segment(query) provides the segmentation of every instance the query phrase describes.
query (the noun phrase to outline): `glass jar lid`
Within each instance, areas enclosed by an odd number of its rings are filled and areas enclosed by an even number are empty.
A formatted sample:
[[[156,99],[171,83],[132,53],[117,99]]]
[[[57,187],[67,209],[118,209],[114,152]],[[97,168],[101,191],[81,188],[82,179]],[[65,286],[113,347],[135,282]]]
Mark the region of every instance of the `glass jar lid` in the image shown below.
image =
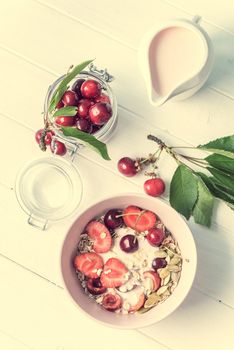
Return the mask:
[[[16,179],[15,191],[18,201],[22,208],[29,215],[28,223],[44,230],[46,228],[49,221],[56,221],[64,219],[72,214],[78,208],[82,195],[82,182],[78,171],[70,162],[58,156],[51,156],[53,157],[40,158],[29,163],[27,163],[19,173]]]

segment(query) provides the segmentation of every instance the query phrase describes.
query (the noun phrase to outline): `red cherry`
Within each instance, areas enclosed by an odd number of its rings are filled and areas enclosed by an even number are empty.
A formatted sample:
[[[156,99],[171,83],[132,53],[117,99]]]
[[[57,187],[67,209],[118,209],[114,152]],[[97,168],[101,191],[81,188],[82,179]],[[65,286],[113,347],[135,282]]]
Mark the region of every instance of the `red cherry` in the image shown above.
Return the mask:
[[[52,138],[55,134],[54,131],[50,130],[49,132],[48,130],[45,138],[45,143],[46,145],[50,145],[52,140]]]
[[[66,151],[66,146],[61,142],[57,140],[56,140],[52,142],[50,146],[51,151],[57,155],[61,155],[61,156],[65,155],[67,150]]]
[[[161,244],[165,237],[165,234],[163,230],[161,229],[153,228],[149,230],[148,231],[148,235],[147,233],[146,237],[149,243],[153,246],[159,246]]]
[[[45,138],[45,143],[46,145],[50,145],[52,140],[52,135],[53,137],[54,133],[51,129],[50,131],[47,131]],[[44,130],[45,129],[39,129],[35,134],[35,138],[37,143],[39,144],[41,139],[41,135]]]
[[[103,126],[94,125],[93,123],[92,128],[92,132],[91,133],[93,134],[99,131],[102,127]]]
[[[91,133],[92,131],[92,125],[89,120],[82,118],[77,118],[76,122],[76,126],[78,130],[88,133]]]
[[[57,125],[66,126],[73,126],[75,123],[76,118],[71,116],[59,116],[55,118],[55,122]]]
[[[110,104],[110,100],[108,95],[102,94],[101,95],[96,98],[95,97],[95,102],[101,102]]]
[[[73,91],[72,91],[69,90],[65,92],[62,98],[62,102],[63,102],[65,106],[76,106],[78,102],[78,98],[77,94]]]
[[[101,283],[100,278],[91,279],[90,277],[87,282],[87,288],[90,293],[94,295],[99,295],[105,293],[107,290],[107,288],[103,287]]]
[[[157,269],[166,267],[167,263],[168,262],[164,259],[166,258],[155,258],[152,262],[152,267],[154,270],[158,270]]]
[[[90,107],[89,112],[89,117],[93,124],[98,125],[102,125],[106,123],[110,118],[112,114],[112,110],[110,105],[108,104],[103,103],[99,102],[101,103],[96,103],[92,106]]]
[[[95,103],[92,100],[88,99],[81,99],[78,104],[78,110],[77,115],[80,117],[85,118],[89,118],[89,111],[90,107]]]
[[[165,185],[164,181],[160,178],[153,178],[145,181],[144,185],[144,189],[145,191],[148,195],[156,197],[161,195],[164,193],[165,189]]]
[[[128,177],[130,177],[134,176],[137,172],[135,164],[135,161],[129,157],[124,157],[119,160],[117,165],[118,167],[119,172]]]
[[[97,81],[93,80],[86,80],[86,81],[82,83],[80,90],[83,97],[88,98],[94,98],[100,95],[101,91],[101,86]]]
[[[56,107],[58,109],[62,108],[63,106],[64,108],[64,104],[61,99],[57,104]]]
[[[82,98],[81,92],[80,90],[81,86],[83,83],[84,81],[85,83],[85,79],[78,79],[73,85],[71,89],[71,90],[75,92],[79,98]]]
[[[117,294],[106,293],[102,301],[102,306],[107,310],[112,312],[122,307],[122,301],[121,297]]]

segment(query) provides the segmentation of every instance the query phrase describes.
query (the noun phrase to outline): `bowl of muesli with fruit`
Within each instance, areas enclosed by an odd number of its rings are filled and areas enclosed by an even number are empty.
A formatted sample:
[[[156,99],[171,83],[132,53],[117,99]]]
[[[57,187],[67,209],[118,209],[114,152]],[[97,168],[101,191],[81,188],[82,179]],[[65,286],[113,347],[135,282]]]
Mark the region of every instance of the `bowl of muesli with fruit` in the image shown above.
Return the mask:
[[[69,230],[63,244],[61,256],[61,270],[66,289],[79,308],[94,319],[107,325],[122,328],[137,328],[150,325],[161,320],[173,312],[183,301],[191,288],[196,271],[197,259],[196,249],[192,234],[184,219],[172,208],[162,200],[139,194],[123,194],[105,199],[93,205],[80,214]]]

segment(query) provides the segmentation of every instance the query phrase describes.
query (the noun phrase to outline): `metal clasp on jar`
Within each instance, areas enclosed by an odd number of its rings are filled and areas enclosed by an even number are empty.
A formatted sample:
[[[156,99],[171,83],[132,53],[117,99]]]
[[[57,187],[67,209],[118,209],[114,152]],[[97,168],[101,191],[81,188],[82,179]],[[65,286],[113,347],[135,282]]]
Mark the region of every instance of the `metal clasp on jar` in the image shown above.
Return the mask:
[[[106,82],[110,82],[114,80],[114,77],[110,74],[107,72],[107,69],[101,70],[103,69],[98,70],[96,66],[92,63],[89,65],[89,69],[92,74],[95,75],[100,78]]]
[[[72,163],[74,159],[76,154],[77,154],[78,149],[80,149],[84,148],[84,145],[80,143],[73,142],[69,140],[65,137],[64,137],[61,135],[57,134],[52,137],[52,142],[53,144],[56,140],[63,143],[66,147],[69,152],[69,155],[71,159],[71,161]],[[56,155],[56,148],[55,146],[53,154]]]

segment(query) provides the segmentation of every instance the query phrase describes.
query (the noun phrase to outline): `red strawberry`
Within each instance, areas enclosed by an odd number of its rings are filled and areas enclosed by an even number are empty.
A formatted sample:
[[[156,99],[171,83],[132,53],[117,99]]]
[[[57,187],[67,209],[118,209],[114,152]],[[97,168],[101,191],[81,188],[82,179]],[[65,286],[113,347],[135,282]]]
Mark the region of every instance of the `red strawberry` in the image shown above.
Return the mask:
[[[105,253],[109,251],[111,247],[112,243],[112,240],[111,235],[109,231],[105,225],[97,221],[93,221],[88,224],[87,229],[88,234],[90,238],[94,241],[93,244],[93,248],[95,252],[100,253]]]
[[[152,284],[152,292],[153,292],[159,289],[159,288],[161,284],[161,280],[157,272],[151,271],[145,271],[144,274],[143,273],[145,279],[149,278],[151,280]]]
[[[102,269],[104,263],[102,257],[97,254],[92,252],[87,252],[89,253],[84,253],[75,257],[74,261],[74,265],[76,269],[83,273],[86,276],[90,278],[97,278],[99,277],[97,271],[98,269]]]
[[[156,215],[152,212],[147,210],[143,210],[138,207],[134,206],[128,206],[123,212],[124,216],[123,217],[124,222],[127,226],[132,228],[139,232],[142,232],[151,229],[155,225],[157,218],[156,220]]]
[[[145,296],[143,292],[142,294],[140,294],[138,301],[136,304],[131,306],[129,310],[129,313],[132,313],[140,309],[143,305],[145,301]]]
[[[101,275],[101,283],[104,287],[109,288],[113,288],[118,287],[122,285],[126,282],[125,275],[128,271],[126,267],[119,259],[115,258],[111,258],[109,259],[108,259],[104,266],[103,271]]]
[[[102,306],[107,310],[110,311],[114,311],[118,309],[122,306],[122,301],[121,297],[117,294],[111,294],[109,293],[105,295],[102,302]]]

